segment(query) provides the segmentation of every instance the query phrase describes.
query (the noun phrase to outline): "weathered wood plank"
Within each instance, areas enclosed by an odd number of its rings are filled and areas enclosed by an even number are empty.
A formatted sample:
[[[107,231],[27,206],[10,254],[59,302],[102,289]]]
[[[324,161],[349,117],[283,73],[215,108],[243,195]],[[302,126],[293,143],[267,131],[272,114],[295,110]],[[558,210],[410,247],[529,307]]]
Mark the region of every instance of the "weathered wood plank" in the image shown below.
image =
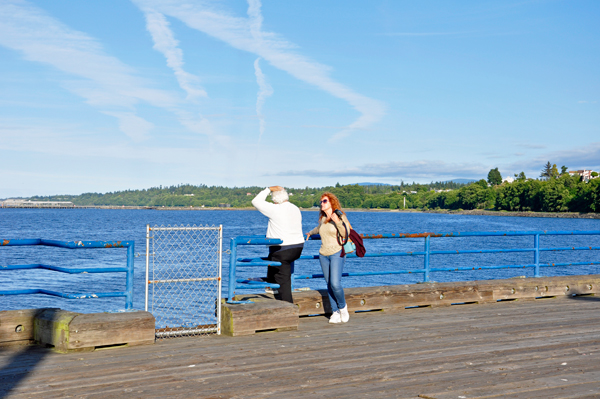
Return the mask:
[[[34,322],[34,340],[38,343],[44,345],[51,345],[56,350],[60,352],[67,352],[69,349],[69,342],[70,336],[69,324],[79,313],[72,312],[59,309],[47,309],[35,317]],[[93,348],[88,349],[93,351]]]
[[[401,310],[406,308],[431,306],[435,307],[466,303],[486,303],[502,300],[525,299],[533,299],[541,297],[566,297],[576,295],[589,295],[600,294],[600,275],[591,275],[589,276],[569,276],[461,282],[441,283],[428,283],[413,285],[402,285],[375,287],[345,288],[346,301],[351,312],[371,310]],[[331,314],[331,309],[326,290],[313,290],[294,293],[294,303],[299,307],[300,316],[318,314]]]
[[[32,309],[5,311],[0,311],[0,346],[11,345],[27,345],[34,342],[34,318],[50,308],[45,308],[41,309]]]
[[[224,302],[222,308],[221,326],[223,335],[234,336],[250,335],[260,331],[271,330],[285,331],[297,329],[299,321],[298,307],[291,303],[269,299],[257,298],[253,298],[254,303],[240,304],[228,304]]]
[[[600,370],[595,370],[584,373],[568,373],[557,376],[534,379],[528,379],[516,382],[510,382],[495,385],[491,392],[489,386],[473,389],[459,389],[450,391],[429,393],[420,394],[419,397],[427,399],[455,399],[461,397],[477,399],[492,398],[516,398],[541,399],[557,397],[564,398],[599,397],[600,393]]]
[[[526,302],[502,302],[468,306],[413,309],[398,313],[378,312],[352,314],[349,324],[330,326],[324,316],[299,318],[298,330],[280,333],[268,333],[236,338],[211,336],[166,340],[157,344],[106,351],[60,355],[44,351],[42,358],[35,358],[33,352],[22,352],[13,349],[0,351],[0,394],[9,398],[32,397],[181,397],[263,398],[286,397],[395,397],[416,398],[420,395],[469,392],[482,395],[487,392],[498,397],[538,398],[570,397],[584,398],[599,380],[600,366],[600,312],[596,312],[600,302],[596,297],[567,297],[561,300],[554,299]],[[570,380],[553,385],[547,381]],[[581,379],[566,387],[577,375]]]
[[[153,344],[155,339],[155,318],[150,312],[137,312],[109,313],[80,314],[73,319],[69,325],[70,335],[68,349],[78,349],[82,348],[126,344],[130,346],[138,345]]]
[[[33,340],[39,344],[52,346],[56,351],[64,353],[71,351],[91,351],[99,347],[118,345],[138,345],[154,343],[155,333],[155,320],[153,315],[148,312],[103,313],[83,314],[56,309],[43,309],[38,311],[26,313],[33,316]]]

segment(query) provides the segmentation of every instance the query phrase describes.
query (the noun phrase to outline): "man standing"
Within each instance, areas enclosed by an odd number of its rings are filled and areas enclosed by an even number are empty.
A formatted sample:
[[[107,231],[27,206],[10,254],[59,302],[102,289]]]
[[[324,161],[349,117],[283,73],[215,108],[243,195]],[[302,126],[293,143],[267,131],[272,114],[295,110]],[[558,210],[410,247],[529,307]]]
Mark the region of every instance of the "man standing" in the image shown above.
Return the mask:
[[[261,213],[269,218],[266,237],[281,239],[283,244],[270,246],[268,260],[280,262],[282,266],[268,266],[267,282],[280,284],[279,292],[275,295],[276,299],[293,303],[291,284],[291,277],[294,267],[294,261],[300,257],[304,243],[304,238],[302,230],[302,217],[299,208],[290,202],[288,194],[282,186],[273,186],[263,189],[252,201],[252,205],[258,209]],[[267,202],[266,198],[271,192],[273,203]]]

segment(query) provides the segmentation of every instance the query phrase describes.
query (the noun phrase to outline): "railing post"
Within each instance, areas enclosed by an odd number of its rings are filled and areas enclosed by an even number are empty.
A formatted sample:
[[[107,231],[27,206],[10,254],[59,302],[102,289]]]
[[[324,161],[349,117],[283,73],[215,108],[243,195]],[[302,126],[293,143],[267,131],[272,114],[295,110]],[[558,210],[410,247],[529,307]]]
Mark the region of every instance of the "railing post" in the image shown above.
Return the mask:
[[[534,256],[534,262],[535,266],[534,271],[534,277],[540,277],[540,273],[539,252],[539,234],[534,235],[534,249],[535,247]]]
[[[221,323],[222,301],[222,297],[221,299],[222,291],[222,271],[223,237],[223,229],[222,225],[219,225],[219,246],[218,269],[218,284],[217,305],[216,303],[217,311],[217,335],[221,335]]]
[[[149,287],[149,262],[150,240],[150,226],[151,225],[147,224],[146,229],[147,230],[146,235],[146,262],[145,285],[145,311],[148,311],[148,307]]]
[[[228,302],[232,302],[234,300],[236,281],[236,274],[237,252],[237,238],[232,238],[230,242],[230,261],[229,270],[228,293]]]
[[[429,282],[430,266],[430,237],[429,235],[425,237],[425,245],[424,252],[425,250],[424,261],[424,267],[425,271],[424,276],[424,282]]]
[[[133,310],[133,292],[134,270],[134,254],[135,248],[134,241],[131,241],[127,249],[127,262],[126,285],[126,310]]]

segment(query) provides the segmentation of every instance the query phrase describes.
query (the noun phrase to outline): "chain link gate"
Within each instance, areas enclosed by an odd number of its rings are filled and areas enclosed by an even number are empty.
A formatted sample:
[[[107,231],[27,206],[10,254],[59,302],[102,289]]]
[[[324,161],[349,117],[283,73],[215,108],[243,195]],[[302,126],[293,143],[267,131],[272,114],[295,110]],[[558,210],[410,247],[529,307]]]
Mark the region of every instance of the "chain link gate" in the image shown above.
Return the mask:
[[[145,310],[152,313],[156,320],[156,339],[166,338],[203,335],[221,332],[221,302],[222,226],[153,226],[147,225],[146,246],[146,281]]]

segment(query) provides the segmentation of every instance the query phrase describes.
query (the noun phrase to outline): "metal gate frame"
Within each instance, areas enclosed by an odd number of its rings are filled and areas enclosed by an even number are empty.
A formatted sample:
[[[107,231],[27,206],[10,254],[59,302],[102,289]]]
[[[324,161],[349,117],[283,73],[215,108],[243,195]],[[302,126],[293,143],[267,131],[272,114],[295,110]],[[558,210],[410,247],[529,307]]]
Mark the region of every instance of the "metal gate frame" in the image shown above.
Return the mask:
[[[217,297],[215,298],[215,313],[217,321],[216,327],[210,328],[195,328],[179,329],[175,331],[156,331],[156,338],[164,338],[195,335],[202,333],[216,332],[219,336],[221,333],[221,315],[222,275],[222,257],[223,251],[222,247],[223,239],[223,232],[222,225],[216,226],[156,226],[152,227],[147,223],[146,230],[146,267],[145,290],[145,310],[148,311],[149,289],[149,284],[210,281],[217,281]],[[150,234],[151,231],[202,231],[205,230],[218,230],[219,234],[218,239],[218,256],[217,260],[218,264],[218,269],[217,276],[194,278],[155,280],[150,280],[149,272],[150,268],[150,256],[155,256],[155,253],[150,253],[150,239],[153,238]]]

